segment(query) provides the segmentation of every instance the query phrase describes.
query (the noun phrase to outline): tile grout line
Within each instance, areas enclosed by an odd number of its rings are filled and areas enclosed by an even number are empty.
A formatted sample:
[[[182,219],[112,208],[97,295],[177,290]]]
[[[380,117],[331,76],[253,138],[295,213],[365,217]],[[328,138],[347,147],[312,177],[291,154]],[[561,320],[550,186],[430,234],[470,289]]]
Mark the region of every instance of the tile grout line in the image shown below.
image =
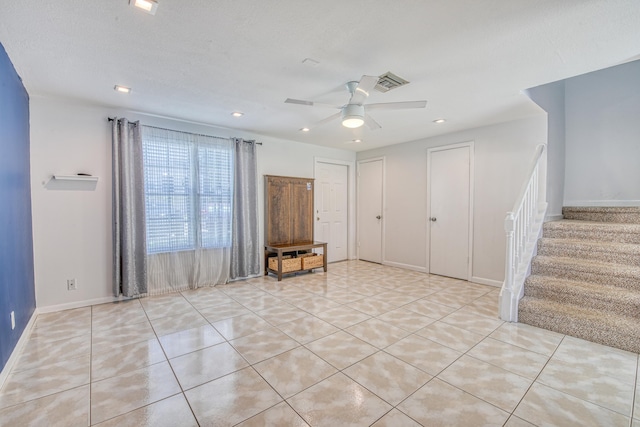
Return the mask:
[[[635,381],[632,396],[630,416],[630,420],[629,427],[633,427],[634,422],[635,410],[635,404],[637,399],[640,399],[640,397],[638,394],[638,390],[640,389],[639,378],[640,372],[639,374],[640,366],[640,354],[636,356],[636,366]]]
[[[170,361],[165,349],[161,342],[157,332],[151,323],[151,320],[148,315],[147,311],[142,304],[141,304],[144,311],[155,335],[158,343],[166,359],[168,365],[171,370],[175,380],[181,390],[180,394],[187,404],[192,415],[197,424],[200,425],[192,406],[186,396],[185,391],[182,384],[179,380],[174,368]],[[185,298],[181,291],[177,292],[195,309],[193,305],[189,300]],[[159,402],[167,399],[176,395],[172,395],[158,401]],[[153,402],[148,405],[155,403],[157,403]],[[197,313],[201,315],[199,311]]]
[[[259,305],[252,309],[244,305],[241,301],[251,302],[250,293],[238,293],[234,296],[227,294],[222,290],[220,290],[227,298],[248,310],[248,312],[262,319],[272,328],[287,336],[296,342],[297,346],[252,364],[241,354],[236,350],[231,341],[245,337],[262,330],[252,332],[232,339],[228,339],[223,335],[217,329],[195,306],[193,302],[180,292],[181,297],[201,316],[206,320],[206,326],[211,326],[223,340],[212,346],[203,347],[207,348],[215,346],[224,342],[230,345],[240,356],[247,363],[247,367],[251,366],[253,370],[262,380],[266,382],[273,391],[283,400],[257,414],[250,416],[249,419],[274,407],[283,401],[299,416],[302,417],[287,401],[262,375],[255,367],[258,364],[277,357],[287,352],[300,348],[304,348],[331,366],[334,366],[309,349],[306,345],[322,339],[335,333],[344,332],[357,339],[373,346],[377,350],[372,354],[368,355],[342,369],[339,369],[328,377],[320,380],[293,395],[290,398],[334,376],[339,372],[365,389],[372,393],[383,401],[392,407],[377,420],[373,420],[374,423],[383,418],[395,409],[410,418],[411,417],[398,409],[398,406],[409,399],[417,392],[428,384],[435,378],[448,384],[448,383],[437,376],[443,372],[450,366],[458,361],[462,356],[467,355],[475,359],[477,358],[468,354],[482,343],[487,341],[487,338],[491,338],[491,334],[501,327],[504,322],[487,334],[483,333],[483,338],[468,348],[459,356],[440,371],[437,375],[433,375],[428,381],[416,390],[407,396],[396,405],[391,404],[368,388],[345,373],[346,370],[353,366],[374,355],[381,353],[390,354],[384,351],[396,342],[400,341],[412,336],[431,341],[448,348],[452,348],[447,345],[439,343],[428,338],[418,334],[417,332],[429,326],[422,327],[415,331],[407,331],[402,328],[408,334],[399,340],[394,341],[394,343],[387,345],[382,348],[372,344],[369,339],[364,340],[346,329],[348,329],[373,319],[380,321],[390,326],[397,327],[393,323],[379,318],[381,316],[392,311],[403,309],[414,302],[422,300],[428,301],[430,295],[441,293],[446,293],[447,288],[438,288],[438,290],[428,295],[416,298],[410,302],[396,306],[394,302],[394,307],[374,316],[364,313],[368,318],[344,327],[338,327],[336,331],[330,334],[312,340],[305,344],[283,331],[280,327],[283,324],[288,322],[281,323],[277,325],[266,320],[259,313]],[[311,312],[301,308],[290,302],[290,300],[286,300],[274,293],[272,289],[268,290],[263,281],[262,283],[246,283],[256,291],[264,294],[264,296],[269,296],[281,301],[286,304],[290,305],[304,312],[306,316],[325,322],[327,321],[317,316],[333,308],[320,311],[315,310]],[[180,393],[187,402],[191,413],[196,421],[194,409],[186,398],[185,391],[177,376],[172,364],[164,347],[161,343],[158,334],[158,330],[152,326],[146,307],[138,301],[145,315],[147,321],[154,333],[155,339],[159,344],[165,358],[169,365],[174,377],[180,388]],[[94,384],[93,367],[93,353],[94,319],[93,315],[95,306],[91,306],[90,315],[90,328],[91,332],[90,336],[89,367],[89,425],[91,422],[91,399],[92,395],[91,392]],[[566,336],[564,335],[544,364],[515,406],[507,418],[507,422],[511,418],[526,396],[530,391],[534,384],[539,383],[538,381],[544,370],[548,365],[556,354],[561,345],[565,340]],[[447,316],[458,312],[465,313],[464,309],[474,303],[490,294],[492,290],[470,300],[460,307],[454,309],[454,311],[437,319],[429,318],[434,321],[431,324],[439,322],[449,325],[449,323],[443,321]],[[635,381],[632,396],[630,418],[630,425],[633,425],[634,405],[635,399],[638,398],[637,393],[640,357],[637,354],[636,359]],[[383,293],[392,292],[400,292],[394,290],[401,285],[393,285],[394,280],[386,280],[384,285],[371,285],[385,290],[384,291],[371,295],[366,295],[361,299],[371,299]],[[356,311],[358,310],[349,306],[355,301],[345,302],[336,301],[318,291],[306,291],[310,293],[309,298],[326,298],[338,305],[334,308],[344,307]],[[615,412],[603,406],[578,397],[568,392],[567,394],[581,401],[587,402],[604,409]],[[450,385],[453,387],[495,407],[497,407],[483,399],[479,398],[473,394],[463,390],[454,385]],[[423,279],[410,280],[398,277],[397,282],[407,280],[406,284],[411,283],[423,282]],[[390,357],[393,357],[423,372],[423,370],[410,363],[404,361],[391,354]],[[316,281],[309,283],[314,290],[318,286],[322,286],[320,281]],[[527,349],[500,339],[496,339],[503,343],[513,345],[526,351]],[[480,359],[476,359],[502,369],[506,369],[498,365]],[[236,370],[213,380],[205,382],[204,384],[232,374],[240,370]],[[291,283],[291,286],[302,289],[303,284],[297,283]],[[472,314],[476,316],[487,317],[477,312],[470,312],[466,314]],[[191,327],[186,328],[176,332],[177,333],[186,330],[191,329]],[[174,396],[172,395],[159,400],[158,402]],[[199,350],[193,350],[185,354],[190,354]],[[148,406],[156,402],[152,402],[142,407]],[[360,281],[368,280],[370,279],[357,279]],[[457,328],[461,327],[457,325],[451,325]],[[226,303],[220,303],[212,306],[220,305]],[[191,388],[198,387],[203,384],[200,384]],[[129,412],[134,411],[141,408],[137,408]],[[324,280],[328,279],[325,275]],[[520,374],[514,373],[516,375],[521,376]],[[435,301],[434,304],[440,304]],[[458,352],[459,350],[452,349]],[[261,309],[264,310],[269,307]],[[125,414],[115,415],[118,416]],[[363,275],[366,277],[369,275]],[[343,277],[348,277],[348,275]],[[345,287],[344,289],[349,289]],[[295,322],[294,320],[290,322]],[[561,391],[561,393],[566,393]],[[102,420],[102,422],[107,420]]]

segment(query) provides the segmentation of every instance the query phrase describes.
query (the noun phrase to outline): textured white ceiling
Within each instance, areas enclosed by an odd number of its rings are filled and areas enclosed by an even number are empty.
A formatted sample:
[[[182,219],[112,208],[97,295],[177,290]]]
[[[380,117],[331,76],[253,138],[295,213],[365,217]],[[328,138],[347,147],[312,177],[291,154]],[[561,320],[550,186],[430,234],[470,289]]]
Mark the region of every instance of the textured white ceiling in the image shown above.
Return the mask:
[[[637,59],[640,52],[640,0],[327,0],[162,0],[154,17],[129,6],[127,0],[61,0],[50,2],[39,0],[0,0],[0,39],[30,93],[78,98],[86,101],[180,119],[245,130],[274,137],[360,151],[531,115],[539,112],[521,90]],[[428,99],[427,109],[371,112],[383,129],[344,129],[337,120],[318,127],[306,134],[298,131],[332,114],[336,111],[283,103],[288,97],[342,105],[349,99],[343,84],[366,75],[379,75],[390,70],[412,83],[384,94],[374,91],[367,103]],[[113,90],[115,83],[134,88],[130,95],[120,95]],[[314,67],[301,63],[307,57],[320,62]],[[236,109],[246,114],[238,120],[229,114]],[[438,126],[431,121],[442,116],[449,121]],[[346,144],[357,137],[365,141],[359,144]]]

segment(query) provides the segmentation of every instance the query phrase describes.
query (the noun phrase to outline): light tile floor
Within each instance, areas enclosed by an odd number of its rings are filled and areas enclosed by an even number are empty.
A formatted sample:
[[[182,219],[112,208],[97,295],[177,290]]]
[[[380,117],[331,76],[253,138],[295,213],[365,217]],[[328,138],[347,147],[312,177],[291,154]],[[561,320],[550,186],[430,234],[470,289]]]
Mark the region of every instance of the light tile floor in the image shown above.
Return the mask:
[[[229,426],[476,426],[640,426],[640,384],[638,380],[638,355],[521,324],[505,324],[497,318],[497,288],[363,262],[350,261],[330,265],[328,273],[300,274],[277,282],[274,277],[264,277],[217,287],[40,315],[19,358],[0,393],[0,426]]]

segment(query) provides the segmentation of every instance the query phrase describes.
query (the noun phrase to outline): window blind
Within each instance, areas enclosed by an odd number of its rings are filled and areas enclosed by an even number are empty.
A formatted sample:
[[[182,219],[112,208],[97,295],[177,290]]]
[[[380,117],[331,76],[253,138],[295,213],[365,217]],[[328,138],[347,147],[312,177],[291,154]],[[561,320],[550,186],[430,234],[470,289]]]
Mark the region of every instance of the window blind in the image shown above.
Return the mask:
[[[231,247],[231,238],[233,179],[233,143],[229,140],[188,133],[143,126],[142,136],[145,188],[147,253],[173,252],[203,248]]]

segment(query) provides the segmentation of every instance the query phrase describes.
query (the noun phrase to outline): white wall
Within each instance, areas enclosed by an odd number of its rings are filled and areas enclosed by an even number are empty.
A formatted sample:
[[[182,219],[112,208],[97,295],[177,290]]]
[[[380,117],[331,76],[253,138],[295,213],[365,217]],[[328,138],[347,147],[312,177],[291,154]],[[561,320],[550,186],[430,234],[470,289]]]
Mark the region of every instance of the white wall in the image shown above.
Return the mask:
[[[565,170],[566,161],[565,120],[565,80],[536,87],[527,91],[528,96],[548,113],[547,171],[547,177],[546,196],[548,204],[546,218],[551,219],[561,219],[564,200]]]
[[[464,131],[358,153],[358,160],[383,156],[386,160],[385,181],[385,250],[383,256],[384,263],[406,265],[418,270],[425,270],[427,263],[427,222],[426,211],[427,189],[427,148],[471,141],[475,143],[473,260],[472,281],[497,285],[503,280],[504,272],[505,244],[504,219],[507,211],[511,210],[518,192],[525,178],[525,170],[530,163],[537,145],[546,142],[547,136],[546,116],[542,112],[540,116]]]
[[[223,129],[145,116],[118,109],[85,104],[75,101],[33,96],[30,103],[31,129],[31,169],[36,301],[37,307],[42,310],[60,309],[112,299],[111,182],[111,125],[106,118],[115,116],[138,120],[150,125],[217,136],[233,136],[257,140],[264,143],[258,149],[258,176],[265,174],[314,177],[314,157],[354,162],[356,156],[353,152],[263,137],[227,129]],[[76,191],[48,190],[42,185],[54,174],[75,174],[79,172],[89,173],[100,178],[95,191]],[[69,277],[77,279],[78,291],[66,291],[66,281]],[[263,183],[259,182],[258,190],[260,206],[263,206]],[[263,230],[263,209],[260,209],[260,229]],[[260,232],[260,246],[263,246],[263,231]]]
[[[572,78],[565,81],[566,132],[566,162],[565,205],[591,206],[640,205],[640,60],[618,66]]]

